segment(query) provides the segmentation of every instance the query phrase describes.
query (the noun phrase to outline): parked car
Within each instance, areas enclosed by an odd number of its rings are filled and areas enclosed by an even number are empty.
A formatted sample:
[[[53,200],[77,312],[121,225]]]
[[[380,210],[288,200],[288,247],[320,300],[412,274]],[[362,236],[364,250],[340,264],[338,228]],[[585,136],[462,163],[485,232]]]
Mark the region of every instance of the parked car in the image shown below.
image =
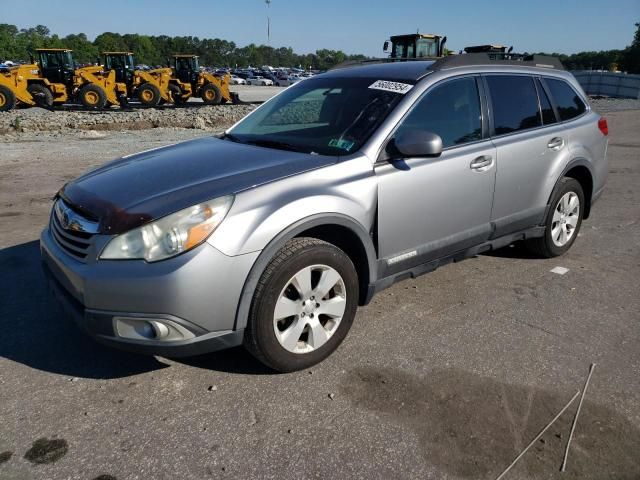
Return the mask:
[[[300,79],[300,78],[295,76],[281,75],[276,78],[275,85],[276,86],[286,87],[291,85],[301,80]]]
[[[234,85],[246,85],[246,83],[247,83],[245,79],[240,77],[236,75],[232,75],[231,78],[231,83]]]
[[[247,86],[248,85],[271,86],[273,86],[273,81],[262,76],[253,76],[255,77],[250,77],[246,79]]]
[[[323,360],[340,345],[352,325],[358,305],[366,305],[375,294],[403,279],[424,274],[446,264],[521,241],[536,254],[547,258],[564,254],[577,239],[581,224],[604,189],[608,168],[606,157],[608,127],[605,119],[592,110],[576,79],[553,57],[523,57],[521,61],[492,59],[486,54],[466,54],[430,61],[375,64],[334,70],[296,84],[260,107],[218,138],[205,137],[128,156],[105,165],[64,185],[56,196],[49,224],[40,237],[42,256],[50,286],[72,317],[100,342],[138,352],[168,356],[194,355],[242,344],[258,359],[277,371],[301,370]],[[397,335],[412,335],[397,324]]]

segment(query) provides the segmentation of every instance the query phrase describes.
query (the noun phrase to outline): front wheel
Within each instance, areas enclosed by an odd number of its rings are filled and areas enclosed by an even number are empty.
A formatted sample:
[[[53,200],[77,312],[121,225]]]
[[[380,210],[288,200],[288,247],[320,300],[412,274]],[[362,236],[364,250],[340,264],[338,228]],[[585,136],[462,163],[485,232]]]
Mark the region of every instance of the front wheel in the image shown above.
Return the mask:
[[[320,362],[336,350],[347,334],[355,317],[359,293],[358,278],[355,268],[349,257],[342,250],[331,244],[314,238],[297,238],[288,242],[275,256],[265,270],[256,288],[245,333],[245,346],[257,359],[276,371],[286,372],[304,369]]]
[[[201,92],[201,97],[203,101],[206,105],[217,105],[221,103],[222,99],[222,94],[220,90],[216,85],[210,83],[203,86]]]
[[[137,96],[140,102],[145,106],[150,107],[154,107],[159,105],[161,98],[161,94],[159,89],[155,85],[148,83],[146,83],[139,87],[137,92]]]
[[[0,112],[12,110],[16,104],[16,97],[13,91],[9,88],[0,84]]]
[[[102,88],[96,85],[92,84],[87,84],[80,90],[79,95],[80,102],[87,108],[96,109],[103,109],[107,104],[107,99],[106,94]]]
[[[565,177],[561,179],[559,187],[553,195],[545,222],[545,232],[542,237],[529,240],[525,244],[533,253],[546,258],[550,258],[562,255],[571,247],[578,235],[584,212],[585,201],[582,186],[575,178]]]

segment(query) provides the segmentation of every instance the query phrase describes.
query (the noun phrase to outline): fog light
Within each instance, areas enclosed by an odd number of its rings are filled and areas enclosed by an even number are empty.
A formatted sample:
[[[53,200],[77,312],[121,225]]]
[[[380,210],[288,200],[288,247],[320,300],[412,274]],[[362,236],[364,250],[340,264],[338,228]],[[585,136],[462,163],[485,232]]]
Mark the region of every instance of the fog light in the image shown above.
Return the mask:
[[[163,341],[173,341],[194,338],[195,335],[178,323],[167,319],[141,318],[117,316],[119,317],[113,317],[113,322],[114,330],[117,336],[124,338],[136,340]]]
[[[169,336],[170,331],[168,327],[164,324],[156,321],[151,321],[147,322],[151,327],[154,330],[155,338],[160,339],[164,338]]]

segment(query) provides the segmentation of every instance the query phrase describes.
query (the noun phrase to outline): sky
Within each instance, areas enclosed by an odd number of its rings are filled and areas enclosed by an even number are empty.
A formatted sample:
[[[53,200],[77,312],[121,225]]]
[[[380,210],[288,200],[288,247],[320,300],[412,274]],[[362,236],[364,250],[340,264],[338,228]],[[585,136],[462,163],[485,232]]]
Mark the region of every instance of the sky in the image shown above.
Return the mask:
[[[631,43],[635,29],[634,23],[640,22],[640,0],[570,0],[504,1],[442,0],[438,1],[400,0],[385,2],[373,0],[272,0],[268,8],[264,0],[237,0],[233,1],[197,0],[32,0],[28,1],[0,0],[0,23],[8,23],[23,28],[44,24],[60,36],[83,32],[91,39],[105,31],[154,35],[189,36],[226,39],[242,46],[252,43],[267,44],[267,14],[271,20],[271,35],[269,43],[272,47],[291,46],[296,53],[307,53],[323,48],[383,57],[382,44],[391,35],[419,32],[448,35],[447,47],[457,51],[468,45],[495,43],[514,46],[514,51],[572,53],[597,50],[622,49]]]

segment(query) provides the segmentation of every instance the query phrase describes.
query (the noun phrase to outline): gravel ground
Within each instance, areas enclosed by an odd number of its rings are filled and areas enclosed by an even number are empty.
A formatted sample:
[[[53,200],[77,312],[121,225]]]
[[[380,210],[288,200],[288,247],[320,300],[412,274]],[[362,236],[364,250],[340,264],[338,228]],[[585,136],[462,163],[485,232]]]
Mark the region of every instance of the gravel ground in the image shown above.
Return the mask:
[[[604,114],[617,111],[634,110],[640,110],[640,99],[623,99],[604,97],[594,97],[589,99],[593,109],[598,112]]]
[[[550,260],[533,259],[516,246],[442,268],[433,273],[395,285],[359,311],[350,334],[337,352],[311,370],[281,376],[267,372],[240,348],[180,361],[122,353],[93,343],[65,318],[47,293],[39,266],[38,235],[47,222],[51,197],[64,182],[116,156],[209,133],[193,129],[164,129],[24,135],[0,146],[0,434],[0,479],[61,479],[348,478],[471,479],[496,477],[584,383],[590,362],[597,363],[574,438],[567,473],[558,472],[575,405],[535,444],[510,473],[508,479],[640,479],[640,290],[637,283],[640,276],[640,111],[608,113],[610,132],[610,174],[607,187],[568,255]],[[549,272],[558,265],[569,269],[564,276]]]

